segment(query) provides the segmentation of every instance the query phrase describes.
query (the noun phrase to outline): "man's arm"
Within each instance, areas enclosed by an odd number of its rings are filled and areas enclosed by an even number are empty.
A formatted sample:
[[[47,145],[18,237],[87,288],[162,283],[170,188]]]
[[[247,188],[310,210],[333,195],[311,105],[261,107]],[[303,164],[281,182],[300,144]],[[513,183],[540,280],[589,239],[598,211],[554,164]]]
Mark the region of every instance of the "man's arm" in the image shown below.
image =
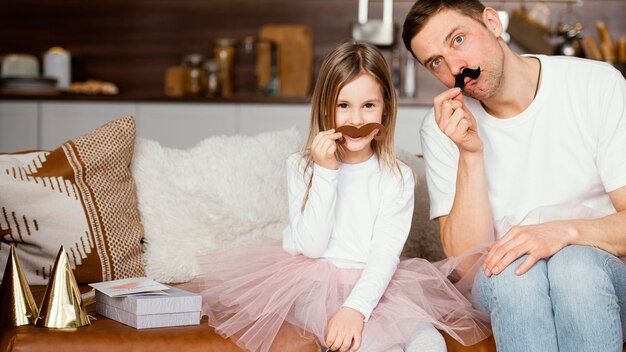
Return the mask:
[[[610,198],[617,213],[600,218],[591,220],[574,220],[554,221],[536,225],[520,226],[515,226],[492,247],[485,260],[485,275],[498,274],[512,262],[523,255],[528,254],[527,259],[514,271],[518,275],[522,275],[532,267],[538,260],[550,257],[567,245],[584,245],[599,248],[617,256],[626,256],[626,185],[609,193]]]
[[[602,249],[617,256],[626,256],[626,186],[608,193],[613,205],[617,211],[617,213],[595,220],[585,221],[575,221],[573,225],[575,229],[575,235],[571,244],[575,244],[591,246]]]
[[[491,208],[489,203],[485,170],[482,151],[473,153],[460,151],[456,185],[456,191],[453,205],[449,215],[439,217],[440,233],[443,250],[446,256],[457,256],[477,245],[495,240]]]
[[[484,147],[478,134],[476,121],[472,113],[465,108],[463,96],[458,88],[452,88],[442,93],[434,98],[434,104],[435,120],[439,129],[458,146],[459,154],[454,201],[449,214],[439,217],[441,242],[444,252],[447,256],[457,256],[477,245],[494,240],[494,229],[491,208],[489,202],[483,154]]]

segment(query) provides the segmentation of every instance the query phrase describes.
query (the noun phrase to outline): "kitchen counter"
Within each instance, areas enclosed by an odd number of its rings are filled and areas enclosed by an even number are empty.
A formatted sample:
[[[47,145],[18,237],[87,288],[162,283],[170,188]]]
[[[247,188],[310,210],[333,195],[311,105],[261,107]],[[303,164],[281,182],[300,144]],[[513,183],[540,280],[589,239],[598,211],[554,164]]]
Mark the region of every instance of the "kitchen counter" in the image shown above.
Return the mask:
[[[304,134],[308,129],[311,110],[310,100],[303,98],[269,97],[195,98],[172,98],[161,96],[118,95],[114,96],[76,96],[72,95],[36,96],[15,95],[11,96],[0,96],[0,153],[33,149],[51,150],[67,140],[87,132],[118,117],[132,115],[137,119],[137,136],[159,141],[164,146],[182,149],[190,148],[210,135],[254,135],[265,132],[295,128]],[[414,154],[421,154],[421,144],[419,140],[419,128],[424,117],[433,105],[418,105],[411,102],[398,107],[395,142],[397,146]]]
[[[185,103],[258,103],[283,104],[302,104],[311,102],[309,97],[278,97],[258,95],[234,95],[230,97],[172,97],[164,95],[152,94],[128,94],[106,95],[94,95],[63,93],[44,95],[36,94],[0,94],[0,100],[42,100],[65,101],[88,101],[111,102],[159,102],[174,103],[178,102]]]

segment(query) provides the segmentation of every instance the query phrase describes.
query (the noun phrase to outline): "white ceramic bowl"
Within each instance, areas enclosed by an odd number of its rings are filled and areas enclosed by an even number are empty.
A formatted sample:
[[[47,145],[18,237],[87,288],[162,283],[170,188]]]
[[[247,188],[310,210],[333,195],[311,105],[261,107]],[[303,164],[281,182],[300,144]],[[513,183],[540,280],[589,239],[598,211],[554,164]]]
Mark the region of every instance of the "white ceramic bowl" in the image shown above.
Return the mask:
[[[36,56],[25,54],[7,54],[4,58],[2,64],[2,77],[39,77],[39,62]]]

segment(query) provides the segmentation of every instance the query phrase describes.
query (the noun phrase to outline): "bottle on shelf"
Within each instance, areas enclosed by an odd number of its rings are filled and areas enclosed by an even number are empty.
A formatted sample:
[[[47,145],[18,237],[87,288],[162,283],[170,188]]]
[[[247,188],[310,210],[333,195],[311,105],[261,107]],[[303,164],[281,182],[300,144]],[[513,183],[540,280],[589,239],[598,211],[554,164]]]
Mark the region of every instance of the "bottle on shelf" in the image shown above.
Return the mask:
[[[195,54],[190,54],[184,57],[182,65],[183,67],[183,91],[186,96],[200,96],[204,95],[207,85],[207,74],[202,65],[204,58],[202,54],[194,53]]]
[[[219,38],[215,40],[214,47],[214,56],[220,64],[221,70],[220,69],[221,83],[221,95],[227,97],[233,95],[233,70],[235,54],[234,40],[230,38]]]

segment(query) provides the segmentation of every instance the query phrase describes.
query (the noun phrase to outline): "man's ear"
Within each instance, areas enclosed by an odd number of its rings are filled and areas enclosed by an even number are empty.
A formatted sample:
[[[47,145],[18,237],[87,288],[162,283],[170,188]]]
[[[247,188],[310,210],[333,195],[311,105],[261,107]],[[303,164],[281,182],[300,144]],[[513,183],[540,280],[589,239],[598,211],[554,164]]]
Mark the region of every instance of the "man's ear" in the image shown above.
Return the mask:
[[[503,32],[503,28],[498,13],[494,8],[486,7],[483,12],[482,16],[483,22],[489,31],[497,37],[501,36]]]

